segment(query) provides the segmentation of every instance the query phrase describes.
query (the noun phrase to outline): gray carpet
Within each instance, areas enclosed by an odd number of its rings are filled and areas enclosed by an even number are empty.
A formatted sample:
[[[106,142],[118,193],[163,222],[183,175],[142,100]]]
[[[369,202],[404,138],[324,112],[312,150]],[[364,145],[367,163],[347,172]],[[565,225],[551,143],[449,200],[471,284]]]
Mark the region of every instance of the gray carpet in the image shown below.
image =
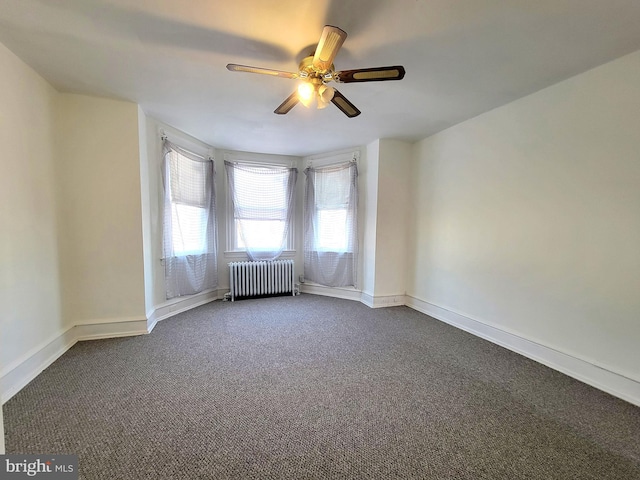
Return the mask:
[[[4,406],[7,453],[79,453],[81,478],[90,479],[406,479],[640,479],[640,409],[520,356],[405,307],[372,310],[356,302],[306,295],[224,303],[214,302],[161,322],[150,336],[82,342],[72,348]]]

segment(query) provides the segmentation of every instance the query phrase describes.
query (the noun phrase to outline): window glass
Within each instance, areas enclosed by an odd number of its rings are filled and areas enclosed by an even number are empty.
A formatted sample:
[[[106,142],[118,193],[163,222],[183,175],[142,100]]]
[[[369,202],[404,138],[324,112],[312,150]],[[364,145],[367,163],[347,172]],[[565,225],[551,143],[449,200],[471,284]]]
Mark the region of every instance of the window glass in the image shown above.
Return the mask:
[[[205,252],[206,246],[204,231],[206,227],[207,217],[208,214],[206,209],[189,205],[172,203],[172,238],[175,255],[180,256],[199,254]]]
[[[328,251],[343,252],[347,251],[347,208],[339,209],[318,209],[318,226],[317,249],[321,251]]]

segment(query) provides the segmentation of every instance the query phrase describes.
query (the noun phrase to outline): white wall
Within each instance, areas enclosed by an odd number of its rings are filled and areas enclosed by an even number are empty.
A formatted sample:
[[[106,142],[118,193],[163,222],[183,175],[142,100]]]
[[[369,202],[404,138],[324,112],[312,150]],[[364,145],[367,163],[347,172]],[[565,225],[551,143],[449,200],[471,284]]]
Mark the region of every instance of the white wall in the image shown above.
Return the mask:
[[[376,210],[374,219],[376,223],[375,274],[374,296],[379,304],[395,303],[403,303],[406,290],[407,247],[407,235],[409,219],[410,191],[408,187],[410,181],[412,157],[412,145],[403,141],[388,139],[380,139],[379,144],[378,177]]]
[[[153,237],[152,206],[152,189],[155,193],[158,188],[152,184],[155,178],[151,171],[151,165],[149,164],[148,141],[148,120],[142,108],[138,105],[139,154],[141,203],[143,262],[145,310],[148,319],[153,315],[154,307],[154,270],[158,265],[154,265],[153,250]]]
[[[0,455],[5,453],[5,446],[4,431],[3,418],[3,414],[1,406],[0,407]]]
[[[640,340],[640,77],[640,52],[636,52],[468,121],[426,139],[416,144],[415,208],[408,293],[418,299],[593,364],[640,383],[638,351]]]
[[[59,189],[60,221],[60,258],[62,267],[64,315],[74,325],[101,322],[123,322],[145,320],[144,275],[138,123],[138,109],[136,104],[80,95],[62,94],[58,98],[57,136],[60,140],[56,165]]]
[[[363,247],[360,251],[360,255],[363,266],[363,274],[361,284],[362,291],[366,298],[373,299],[375,293],[376,269],[375,255],[376,257],[377,223],[376,219],[378,203],[379,158],[380,152],[380,139],[366,145],[366,162],[361,162],[359,169],[359,196],[361,201],[358,205],[358,210],[363,212],[363,221],[359,226],[360,233],[363,237]]]
[[[406,292],[408,229],[410,218],[410,169],[412,162],[412,145],[406,142],[392,139],[379,139],[367,145],[366,152],[367,160],[363,164],[359,184],[362,191],[360,209],[364,211],[364,221],[361,225],[364,241],[361,253],[364,275],[362,291],[362,301],[369,306],[376,307],[404,304],[404,296]]]
[[[2,273],[0,280],[0,377],[6,373],[29,352],[40,347],[62,333],[70,325],[62,318],[58,256],[54,142],[55,90],[0,43],[0,135],[2,170],[0,177],[0,223],[2,230],[0,237]]]

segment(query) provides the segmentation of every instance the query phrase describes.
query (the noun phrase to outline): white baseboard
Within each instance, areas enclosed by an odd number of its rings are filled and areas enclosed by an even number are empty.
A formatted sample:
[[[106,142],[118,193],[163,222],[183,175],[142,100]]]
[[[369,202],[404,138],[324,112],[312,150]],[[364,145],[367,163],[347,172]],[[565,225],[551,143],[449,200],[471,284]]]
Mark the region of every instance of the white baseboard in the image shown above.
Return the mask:
[[[228,289],[212,289],[193,295],[172,299],[156,307],[153,312],[147,315],[153,327],[158,322],[175,315],[216,300],[223,298]]]
[[[371,308],[379,308],[395,306],[401,306],[406,304],[405,293],[400,294],[380,296],[374,296],[369,293],[350,288],[333,287],[329,287],[312,283],[301,284],[301,293],[313,294],[358,301]]]
[[[382,296],[373,296],[362,291],[361,302],[371,308],[380,308],[405,305],[406,303],[405,295],[403,294],[388,295]]]
[[[606,368],[535,342],[493,326],[411,296],[406,296],[406,305],[425,314],[506,348],[547,366],[635,405],[640,406],[640,382],[621,375]]]
[[[367,306],[371,308],[374,308],[374,296],[368,293],[362,292],[361,291],[360,302]]]
[[[76,325],[74,328],[77,341],[95,340],[100,339],[140,335],[149,333],[147,326],[147,318],[139,318],[135,320],[127,319],[123,321],[115,321],[113,320],[101,323],[89,323]]]
[[[4,404],[77,342],[82,341],[140,335],[150,333],[158,322],[177,314],[220,298],[224,295],[225,290],[213,290],[182,298],[175,301],[168,302],[155,309],[145,317],[129,317],[89,320],[69,328],[59,334],[35,347],[7,366],[0,371],[0,403]]]
[[[313,294],[356,301],[361,301],[361,292],[353,288],[333,287],[329,287],[321,285],[309,283],[300,284],[300,289],[301,293]]]
[[[0,402],[3,404],[11,398],[74,345],[79,341],[91,340],[129,336],[134,336],[148,333],[146,318],[127,317],[120,321],[109,319],[103,321],[93,320],[69,328],[51,339],[40,344],[32,349],[3,369],[0,373]]]
[[[154,310],[151,315],[147,317],[146,327],[147,333],[151,333],[157,324],[158,320],[155,316],[155,310]]]
[[[77,338],[74,331],[75,327],[70,327],[58,335],[38,345],[30,350],[13,362],[1,370],[0,375],[0,402],[3,404],[17,393],[77,342]]]

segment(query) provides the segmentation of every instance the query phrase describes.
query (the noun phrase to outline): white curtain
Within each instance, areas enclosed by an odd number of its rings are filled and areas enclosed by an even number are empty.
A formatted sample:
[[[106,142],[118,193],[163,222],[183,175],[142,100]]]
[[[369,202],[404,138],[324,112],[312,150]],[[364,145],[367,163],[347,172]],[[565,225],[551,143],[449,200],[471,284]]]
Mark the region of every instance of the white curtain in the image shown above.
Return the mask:
[[[357,200],[358,196],[357,183],[358,172],[356,162],[350,162],[318,168],[306,168],[304,231],[304,275],[306,279],[319,284],[333,287],[356,286],[358,237],[357,228]]]
[[[298,169],[289,167],[258,165],[225,161],[225,165],[233,206],[234,225],[237,230],[238,243],[237,247],[245,248],[250,261],[269,261],[277,259],[286,247],[294,213],[295,191]]]
[[[163,226],[163,256],[165,269],[166,295],[167,299],[183,295],[189,295],[217,287],[217,230],[215,196],[215,171],[213,161],[202,157],[165,140],[163,146],[164,221]]]

